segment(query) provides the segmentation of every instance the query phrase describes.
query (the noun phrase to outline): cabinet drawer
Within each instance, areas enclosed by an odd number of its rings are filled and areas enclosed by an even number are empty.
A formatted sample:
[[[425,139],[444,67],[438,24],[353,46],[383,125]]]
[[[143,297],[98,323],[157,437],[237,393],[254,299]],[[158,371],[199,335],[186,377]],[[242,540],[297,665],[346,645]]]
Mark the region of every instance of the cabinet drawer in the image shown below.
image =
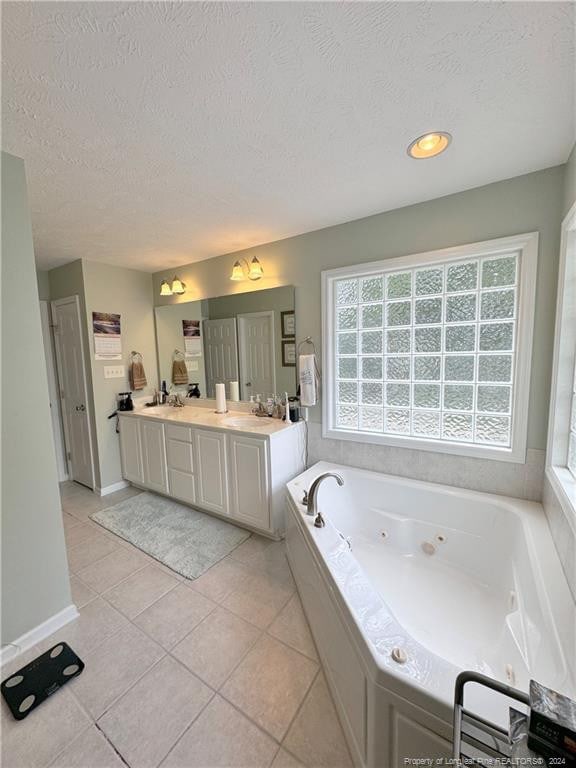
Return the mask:
[[[167,423],[165,426],[167,438],[173,438],[171,439],[187,442],[192,442],[192,429],[187,426],[176,425]]]
[[[191,503],[195,503],[195,483],[193,475],[174,469],[168,469],[169,483],[169,492],[172,497]]]
[[[193,473],[194,469],[193,454],[193,447],[191,443],[184,442],[170,438],[167,438],[167,459],[168,467],[188,473]]]

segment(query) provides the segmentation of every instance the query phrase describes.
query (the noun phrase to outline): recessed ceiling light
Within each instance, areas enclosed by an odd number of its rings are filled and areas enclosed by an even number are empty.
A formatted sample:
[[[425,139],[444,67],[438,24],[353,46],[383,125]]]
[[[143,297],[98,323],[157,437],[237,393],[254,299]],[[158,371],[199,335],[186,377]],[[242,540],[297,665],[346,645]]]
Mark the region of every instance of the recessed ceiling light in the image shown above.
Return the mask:
[[[415,159],[424,159],[436,156],[444,151],[449,145],[452,138],[450,134],[446,132],[432,132],[423,135],[415,139],[409,146],[407,151],[410,156]]]

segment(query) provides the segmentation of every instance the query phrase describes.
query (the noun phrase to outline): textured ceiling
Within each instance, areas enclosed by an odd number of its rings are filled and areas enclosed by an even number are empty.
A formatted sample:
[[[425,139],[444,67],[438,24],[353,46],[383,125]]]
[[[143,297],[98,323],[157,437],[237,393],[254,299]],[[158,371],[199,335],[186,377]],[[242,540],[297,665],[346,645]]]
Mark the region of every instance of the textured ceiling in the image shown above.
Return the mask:
[[[38,262],[44,269],[80,257],[149,270],[158,270],[372,214],[564,162],[574,140],[574,4],[549,2],[305,3],[3,2],[3,149],[25,158]],[[447,154],[430,161],[413,161],[404,154],[410,139],[431,129],[451,131],[455,137]]]

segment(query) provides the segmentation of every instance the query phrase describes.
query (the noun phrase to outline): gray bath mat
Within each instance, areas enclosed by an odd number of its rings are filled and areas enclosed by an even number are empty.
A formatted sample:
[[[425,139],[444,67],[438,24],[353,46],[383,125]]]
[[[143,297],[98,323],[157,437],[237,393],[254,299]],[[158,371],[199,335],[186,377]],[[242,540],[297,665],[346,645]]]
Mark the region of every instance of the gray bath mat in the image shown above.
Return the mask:
[[[126,540],[186,578],[195,579],[228,554],[251,535],[248,531],[209,515],[152,493],[144,492],[107,509],[96,512],[90,516],[95,522]]]

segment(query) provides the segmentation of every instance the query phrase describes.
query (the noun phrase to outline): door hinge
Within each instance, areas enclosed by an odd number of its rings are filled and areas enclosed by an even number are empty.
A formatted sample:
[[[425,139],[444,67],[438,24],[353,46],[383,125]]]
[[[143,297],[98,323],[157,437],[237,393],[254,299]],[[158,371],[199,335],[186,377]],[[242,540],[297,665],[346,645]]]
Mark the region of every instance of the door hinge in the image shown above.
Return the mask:
[[[71,460],[71,453],[69,450],[66,454],[66,458],[69,460]]]

